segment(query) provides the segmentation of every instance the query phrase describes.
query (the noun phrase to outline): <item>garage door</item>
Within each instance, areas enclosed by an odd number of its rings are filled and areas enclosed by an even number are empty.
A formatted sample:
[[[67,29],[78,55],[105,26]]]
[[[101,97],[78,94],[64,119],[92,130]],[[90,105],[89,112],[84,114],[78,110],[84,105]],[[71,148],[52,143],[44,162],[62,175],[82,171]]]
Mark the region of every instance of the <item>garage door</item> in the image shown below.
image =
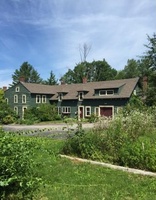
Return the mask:
[[[113,108],[111,107],[100,107],[100,116],[111,117],[112,117],[113,113]]]

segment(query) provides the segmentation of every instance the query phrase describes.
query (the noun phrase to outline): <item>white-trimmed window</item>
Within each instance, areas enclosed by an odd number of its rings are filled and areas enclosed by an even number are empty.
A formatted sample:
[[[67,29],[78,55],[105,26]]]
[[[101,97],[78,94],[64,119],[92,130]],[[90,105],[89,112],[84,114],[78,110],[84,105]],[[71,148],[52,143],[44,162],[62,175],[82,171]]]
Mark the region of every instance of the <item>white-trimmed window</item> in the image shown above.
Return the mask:
[[[86,106],[85,109],[85,116],[90,116],[91,114],[91,107],[90,106]]]
[[[36,95],[36,103],[41,103],[41,95]]]
[[[22,103],[26,103],[26,95],[24,93],[22,96]]]
[[[79,92],[79,101],[82,101],[84,97],[84,92]]]
[[[100,90],[99,93],[100,96],[109,95],[113,95],[114,94],[114,90]]]
[[[60,93],[58,95],[58,101],[62,101],[63,97],[63,95],[64,94]]]
[[[15,89],[15,92],[19,92],[20,91],[20,87],[18,85]]]
[[[61,107],[57,107],[58,115],[62,114],[62,110]]]
[[[42,95],[42,103],[46,103],[46,95]]]
[[[8,98],[5,98],[6,103],[8,104],[9,100]]]
[[[71,113],[71,107],[62,107],[62,113]]]
[[[97,116],[99,116],[99,107],[95,107],[94,110],[94,114]]]
[[[18,107],[16,105],[14,108],[15,113],[18,115]]]
[[[18,95],[14,95],[14,103],[18,103]]]

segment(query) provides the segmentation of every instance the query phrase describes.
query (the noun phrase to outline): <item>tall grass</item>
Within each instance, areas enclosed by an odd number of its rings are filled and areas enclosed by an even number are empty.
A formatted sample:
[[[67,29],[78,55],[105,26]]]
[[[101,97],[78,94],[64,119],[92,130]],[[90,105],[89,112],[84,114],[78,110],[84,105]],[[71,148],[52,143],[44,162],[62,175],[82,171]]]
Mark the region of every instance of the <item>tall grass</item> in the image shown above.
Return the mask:
[[[147,170],[156,171],[156,142],[155,115],[155,109],[151,113],[151,109],[145,109],[141,111],[137,110],[125,110],[120,113],[116,116],[114,120],[110,121],[105,120],[98,126],[94,129],[90,131],[83,133],[81,129],[74,137],[69,137],[64,146],[62,151],[66,154],[75,155],[83,158],[87,158],[95,160],[100,160],[106,162],[114,163],[120,165],[143,169]]]

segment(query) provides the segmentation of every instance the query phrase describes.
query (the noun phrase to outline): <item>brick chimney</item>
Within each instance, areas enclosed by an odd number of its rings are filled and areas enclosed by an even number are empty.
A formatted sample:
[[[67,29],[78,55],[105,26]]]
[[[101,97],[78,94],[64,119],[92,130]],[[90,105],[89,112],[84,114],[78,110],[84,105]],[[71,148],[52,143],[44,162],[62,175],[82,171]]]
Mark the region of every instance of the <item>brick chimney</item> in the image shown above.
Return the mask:
[[[25,82],[25,77],[23,76],[22,75],[19,79],[20,82]]]
[[[143,92],[146,92],[147,90],[148,84],[148,80],[147,76],[144,76],[143,79],[143,84],[142,82],[143,88]]]
[[[83,77],[82,82],[83,84],[87,83],[87,77]]]
[[[3,86],[3,91],[6,91],[7,90],[7,86]]]

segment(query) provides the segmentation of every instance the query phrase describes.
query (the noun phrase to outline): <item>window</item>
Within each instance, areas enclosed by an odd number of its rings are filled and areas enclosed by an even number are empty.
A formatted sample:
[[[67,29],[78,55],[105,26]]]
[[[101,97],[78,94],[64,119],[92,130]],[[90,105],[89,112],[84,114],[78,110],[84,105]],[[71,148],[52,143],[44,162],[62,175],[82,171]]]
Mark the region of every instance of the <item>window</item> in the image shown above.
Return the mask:
[[[15,88],[15,92],[19,92],[20,90],[19,86]]]
[[[114,91],[112,90],[107,90],[107,95],[113,95],[114,93]]]
[[[82,101],[84,96],[84,93],[83,92],[79,92],[79,101]]]
[[[14,103],[18,103],[18,95],[14,95]]]
[[[99,93],[100,96],[109,95],[113,95],[114,94],[114,90],[100,90]]]
[[[62,113],[70,113],[71,111],[71,107],[62,107]]]
[[[95,115],[98,116],[99,116],[99,107],[95,107],[94,112]]]
[[[36,95],[36,103],[41,103],[41,96],[40,95]]]
[[[26,103],[26,95],[22,95],[22,103]]]
[[[42,103],[46,103],[46,95],[42,95]]]
[[[15,113],[18,115],[18,107],[16,105],[14,108]]]
[[[99,93],[100,96],[105,95],[106,95],[106,90],[100,90]]]
[[[62,101],[63,97],[63,95],[64,94],[60,93],[58,95],[58,101]]]
[[[85,114],[86,116],[90,116],[91,114],[91,107],[89,106],[88,105],[85,109]]]
[[[62,114],[61,109],[61,107],[57,107],[58,115]]]
[[[27,106],[23,106],[22,109],[22,119],[24,119],[24,116],[27,109]]]

